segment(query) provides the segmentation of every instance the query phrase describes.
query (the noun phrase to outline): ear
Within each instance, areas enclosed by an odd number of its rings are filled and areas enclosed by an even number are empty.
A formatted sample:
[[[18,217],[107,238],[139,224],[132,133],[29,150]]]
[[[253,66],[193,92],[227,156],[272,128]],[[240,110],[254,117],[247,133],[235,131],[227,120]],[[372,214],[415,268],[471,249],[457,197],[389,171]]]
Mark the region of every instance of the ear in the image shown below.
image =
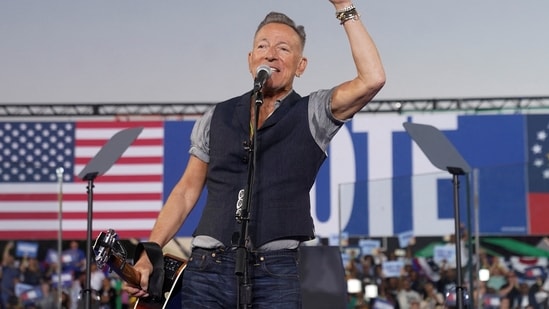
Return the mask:
[[[252,63],[252,54],[251,50],[248,54],[247,60],[248,60],[249,71],[253,78],[254,70],[251,65]]]
[[[296,72],[296,76],[301,76],[304,72],[307,66],[308,61],[306,57],[302,57],[299,62],[297,68]]]

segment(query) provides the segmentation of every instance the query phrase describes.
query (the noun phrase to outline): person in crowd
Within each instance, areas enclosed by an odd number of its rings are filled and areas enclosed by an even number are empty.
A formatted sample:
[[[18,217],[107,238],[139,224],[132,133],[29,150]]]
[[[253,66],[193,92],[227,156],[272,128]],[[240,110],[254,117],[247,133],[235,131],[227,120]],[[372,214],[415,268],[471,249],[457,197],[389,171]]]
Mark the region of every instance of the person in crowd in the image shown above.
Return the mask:
[[[521,295],[518,277],[517,276],[514,271],[509,271],[506,277],[507,281],[500,289],[498,293],[502,299],[508,300],[511,308],[514,308],[520,305],[521,301]]]
[[[82,271],[85,269],[86,258],[86,254],[84,250],[80,249],[78,241],[72,240],[69,245],[69,248],[63,251],[62,256],[63,254],[63,271],[69,271],[75,273]]]
[[[511,301],[510,299],[506,297],[502,297],[500,300],[500,302],[499,309],[513,309],[515,308],[511,306]]]
[[[359,258],[356,253],[355,251],[351,251],[349,258],[345,266],[344,267],[346,274],[347,278],[360,278],[361,273]]]
[[[85,302],[85,298],[83,298],[87,296],[82,293],[86,286],[86,272],[80,271],[75,272],[73,280],[69,290],[69,294],[70,306],[71,309],[79,309]],[[95,299],[96,293],[92,291],[92,300]]]
[[[102,309],[115,309],[116,307],[116,301],[117,293],[114,287],[112,286],[111,279],[107,277],[105,277],[102,281],[102,287],[98,290],[98,294],[100,298],[100,303],[99,308]]]
[[[360,263],[360,267],[358,275],[358,278],[362,283],[363,290],[367,285],[373,284],[376,284],[375,277],[375,264],[374,259],[372,255],[366,254],[368,255],[363,255],[360,259],[359,257]]]
[[[24,257],[21,263],[20,268],[21,273],[20,278],[21,283],[22,283],[34,286],[39,286],[42,281],[43,277],[43,271],[40,266],[38,259],[34,258]]]
[[[489,271],[490,277],[487,283],[488,287],[496,290],[500,290],[501,288],[507,281],[506,276],[509,270],[507,268],[498,256],[491,257],[491,263],[489,263],[485,266]]]
[[[388,285],[389,281],[385,279],[379,287],[379,293],[378,297],[370,300],[370,308],[389,308],[400,309],[399,303],[393,290]]]
[[[357,8],[348,0],[330,0],[335,9],[336,22],[340,23],[347,36],[357,75],[352,79],[328,89],[316,91],[302,98],[294,89],[293,80],[304,75],[308,62],[304,54],[305,36],[304,26],[299,26],[284,13],[270,12],[259,25],[253,38],[253,46],[248,55],[248,68],[254,80],[253,90],[239,96],[217,104],[196,123],[191,136],[190,157],[183,175],[173,189],[159,215],[150,235],[148,245],[162,247],[172,239],[197,202],[205,186],[208,194],[206,204],[192,242],[193,250],[183,275],[182,299],[184,308],[229,308],[252,303],[255,308],[300,308],[302,303],[297,264],[299,243],[315,238],[313,222],[310,212],[310,191],[320,167],[325,158],[328,144],[344,123],[371,101],[385,83],[385,73],[376,47],[361,19]],[[142,297],[149,295],[149,277],[152,273],[154,261],[144,252],[138,258],[134,268],[141,273],[141,286],[125,286],[132,295]],[[235,281],[235,263],[245,257],[244,267],[245,274]],[[253,182],[248,179],[251,166],[254,173]],[[247,229],[242,231],[242,223],[246,223]],[[250,254],[241,254],[243,247]]]
[[[92,290],[99,291],[103,286],[103,282],[106,277],[106,276],[103,270],[99,269],[96,263],[95,262],[90,264],[90,286]]]
[[[423,290],[424,280],[419,276],[418,272],[414,270],[412,266],[410,264],[406,264],[404,267],[405,272],[408,277],[410,281],[411,286],[410,284],[411,289],[419,292]]]
[[[16,263],[15,257],[13,253],[14,246],[14,242],[10,241],[5,245],[2,257],[2,263],[0,271],[0,275],[1,279],[0,284],[0,293],[2,306],[6,308],[13,305],[18,303],[18,300],[15,294],[15,285],[19,282],[20,274],[20,270]]]
[[[420,309],[436,309],[441,308],[444,304],[444,295],[438,292],[433,283],[428,281],[423,284],[423,297],[420,304]]]
[[[530,298],[529,289],[530,291],[530,286],[528,283],[524,282],[519,282],[519,295],[517,300],[518,308],[537,307],[538,305],[536,301],[535,303],[535,300]]]
[[[530,285],[528,293],[529,297],[529,303],[536,309],[548,309],[549,305],[547,301],[548,299],[548,292],[549,292],[546,288],[543,276],[538,276],[535,281]]]
[[[412,284],[411,279],[407,276],[401,276],[399,288],[397,294],[397,298],[399,305],[400,309],[407,309],[412,308],[412,304],[415,303],[417,304],[419,309],[419,304],[422,298],[418,291],[412,290]]]
[[[455,290],[456,286],[457,276],[457,269],[453,267],[449,267],[447,263],[443,262],[440,268],[440,279],[436,282],[437,291],[445,296],[450,290]]]
[[[58,307],[58,295],[56,290],[52,289],[51,282],[47,281],[44,281],[40,284],[41,288],[42,296],[38,299],[36,303],[36,307],[40,309],[57,309]]]

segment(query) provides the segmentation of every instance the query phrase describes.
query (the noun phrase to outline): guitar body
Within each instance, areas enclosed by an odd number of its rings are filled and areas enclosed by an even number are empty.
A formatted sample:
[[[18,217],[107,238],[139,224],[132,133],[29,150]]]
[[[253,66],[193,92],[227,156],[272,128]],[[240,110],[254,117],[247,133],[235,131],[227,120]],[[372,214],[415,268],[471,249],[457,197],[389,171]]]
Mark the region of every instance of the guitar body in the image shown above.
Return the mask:
[[[126,251],[118,241],[118,236],[114,230],[110,229],[107,233],[101,232],[94,244],[93,248],[96,258],[96,262],[101,270],[106,266],[119,275],[121,279],[134,286],[139,286],[141,277],[141,274],[134,269],[132,265],[126,263]],[[163,282],[162,295],[158,297],[139,298],[133,309],[169,309],[181,307],[181,301],[179,294],[181,283],[180,278],[187,264],[186,260],[182,259],[170,254],[163,254],[163,261],[164,277]]]
[[[164,309],[181,308],[180,290],[181,286],[181,282],[180,278],[186,265],[186,261],[169,254],[164,254],[164,269],[165,273],[162,290],[164,296],[160,299],[142,298],[137,301],[133,309]]]

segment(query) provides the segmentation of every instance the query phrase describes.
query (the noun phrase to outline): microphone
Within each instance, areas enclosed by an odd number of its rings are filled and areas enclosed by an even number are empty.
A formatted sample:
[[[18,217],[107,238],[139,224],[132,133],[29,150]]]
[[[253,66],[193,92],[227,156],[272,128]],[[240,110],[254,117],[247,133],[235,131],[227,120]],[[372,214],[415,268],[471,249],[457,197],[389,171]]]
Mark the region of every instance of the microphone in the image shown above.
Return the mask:
[[[256,76],[254,82],[254,92],[260,91],[266,82],[270,77],[272,73],[272,71],[270,67],[266,65],[260,65],[256,70]]]

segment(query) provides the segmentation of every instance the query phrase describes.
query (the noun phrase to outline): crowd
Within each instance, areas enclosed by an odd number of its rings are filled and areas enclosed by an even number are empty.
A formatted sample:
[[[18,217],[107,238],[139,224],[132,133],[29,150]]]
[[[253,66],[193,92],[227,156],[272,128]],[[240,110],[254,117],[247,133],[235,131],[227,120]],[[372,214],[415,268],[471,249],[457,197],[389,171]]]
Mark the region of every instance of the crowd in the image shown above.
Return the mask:
[[[0,309],[72,309],[83,308],[83,295],[87,285],[86,274],[86,254],[77,241],[70,241],[68,247],[62,251],[61,267],[56,256],[40,259],[35,256],[19,256],[14,242],[9,242],[4,246],[0,271]],[[106,270],[97,269],[97,263],[90,263],[90,285],[93,308],[106,309],[116,309],[131,308],[132,300],[121,289],[122,283],[115,273],[111,273]]]
[[[348,309],[381,308],[396,308],[401,309],[416,308],[427,309],[456,307],[456,294],[457,270],[454,264],[443,261],[435,262],[432,257],[426,258],[413,257],[411,245],[403,254],[384,254],[382,250],[371,254],[359,254],[352,256],[344,263],[348,288]],[[491,256],[481,251],[474,260],[470,269],[481,269],[487,276],[481,279],[474,270],[472,276],[468,271],[467,260],[462,261],[462,290],[464,308],[543,309],[549,308],[549,284],[547,258],[531,258]],[[402,266],[399,273],[385,274],[383,265],[398,260]],[[470,292],[470,278],[473,278],[473,291]],[[462,250],[466,250],[462,243]],[[518,266],[522,260],[522,266]]]
[[[380,250],[366,254],[355,254],[344,260],[345,275],[348,283],[348,309],[381,308],[396,308],[400,309],[417,308],[425,309],[442,308],[455,306],[456,288],[456,267],[450,263],[437,263],[429,258],[418,258],[413,256],[413,247],[409,246],[403,255],[398,252],[386,253]],[[59,295],[62,309],[77,309],[81,300],[82,291],[86,285],[86,257],[78,242],[72,240],[63,251],[61,268],[49,258],[41,260],[34,257],[19,257],[15,254],[14,243],[10,241],[4,246],[0,271],[0,309],[16,309],[25,308],[48,309],[59,308]],[[549,279],[547,275],[547,258],[537,259],[538,263],[529,263],[530,267],[520,269],[512,262],[513,258],[493,256],[481,252],[472,269],[481,269],[490,275],[480,281],[475,272],[472,294],[469,290],[470,275],[464,267],[463,282],[466,305],[472,304],[474,308],[549,309]],[[122,283],[114,272],[98,269],[96,263],[91,263],[90,268],[90,287],[93,292],[94,308],[107,309],[133,308],[134,299],[130,297],[121,289]],[[398,260],[402,266],[397,274],[387,274],[383,266]],[[61,286],[59,283],[59,268],[61,272]]]

